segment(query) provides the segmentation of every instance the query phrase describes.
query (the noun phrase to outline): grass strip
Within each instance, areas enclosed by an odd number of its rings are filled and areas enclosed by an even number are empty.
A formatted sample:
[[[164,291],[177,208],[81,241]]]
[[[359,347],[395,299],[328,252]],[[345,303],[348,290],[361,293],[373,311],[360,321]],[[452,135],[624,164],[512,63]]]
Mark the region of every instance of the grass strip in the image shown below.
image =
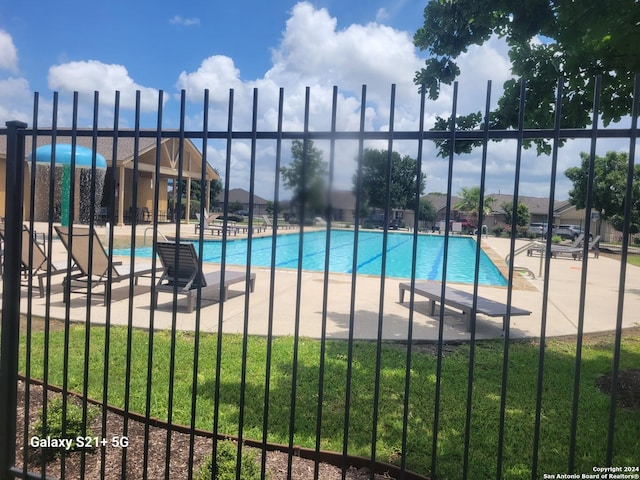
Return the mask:
[[[567,473],[572,393],[575,356],[575,339],[548,339],[546,347],[539,466],[539,473]],[[510,346],[503,478],[520,479],[531,475],[537,373],[538,343],[524,340]],[[502,341],[487,341],[477,343],[471,425],[470,478],[495,478],[501,387]],[[604,465],[609,414],[609,397],[598,390],[595,380],[612,369],[614,335],[600,335],[584,342],[576,462],[578,473],[591,473],[592,467]],[[469,346],[448,347],[443,359],[438,462],[438,479],[460,479],[462,466]],[[173,407],[173,422],[189,426],[192,394],[197,396],[196,427],[207,430],[213,428],[216,334],[201,334],[197,385],[192,384],[194,334],[181,332],[177,335]],[[436,349],[423,345],[413,346],[406,464],[408,469],[424,474],[429,474],[435,389]],[[401,344],[385,344],[382,348],[380,379],[381,400],[377,417],[377,454],[380,461],[400,463],[406,348]],[[376,344],[357,341],[354,347],[349,454],[370,456]],[[90,338],[88,396],[102,399],[105,335],[110,335],[108,398],[111,405],[123,407],[125,386],[126,327],[91,327]],[[327,341],[321,448],[341,452],[347,363],[347,343],[340,341]],[[295,445],[314,448],[321,342],[302,338],[299,344]],[[268,441],[287,444],[288,437],[292,363],[294,343],[292,337],[278,337],[273,342]],[[220,385],[220,433],[237,434],[239,409],[242,336],[223,334]],[[262,437],[266,349],[266,338],[250,336],[248,343],[244,437],[258,439]],[[167,418],[170,339],[169,332],[155,332],[151,405],[151,416],[163,419]],[[638,465],[640,410],[617,410],[614,465]],[[42,378],[43,364],[48,363],[50,382],[61,386],[64,330],[54,328],[50,335],[49,358],[44,358],[44,334],[32,332],[31,370],[33,378]],[[133,340],[130,410],[144,413],[149,332],[134,329]],[[84,325],[70,326],[69,389],[83,392]],[[640,329],[631,329],[622,336],[621,370],[640,366]],[[21,336],[20,367],[24,372],[26,340]]]

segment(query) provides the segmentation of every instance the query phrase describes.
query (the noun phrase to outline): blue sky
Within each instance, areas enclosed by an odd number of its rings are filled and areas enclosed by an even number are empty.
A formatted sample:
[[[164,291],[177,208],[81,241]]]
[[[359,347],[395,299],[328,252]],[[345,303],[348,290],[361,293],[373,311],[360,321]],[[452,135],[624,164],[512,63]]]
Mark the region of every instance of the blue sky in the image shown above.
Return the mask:
[[[111,128],[114,90],[121,91],[121,127],[132,126],[134,91],[141,90],[143,127],[155,127],[158,91],[164,90],[165,127],[177,128],[180,90],[187,90],[187,129],[202,129],[202,89],[209,88],[211,129],[225,129],[229,88],[235,89],[234,129],[250,127],[252,90],[259,88],[259,128],[275,130],[278,88],[285,88],[285,129],[302,129],[304,87],[311,87],[312,129],[329,129],[332,85],[340,87],[338,129],[358,128],[361,84],[368,84],[367,129],[387,129],[390,84],[397,84],[395,130],[417,129],[419,104],[413,75],[424,63],[425,55],[413,46],[412,37],[421,24],[425,0],[321,0],[312,2],[243,0],[232,2],[141,2],[116,0],[89,3],[72,0],[52,2],[12,2],[0,0],[0,123],[17,118],[31,123],[33,92],[40,92],[40,125],[51,124],[51,100],[54,90],[60,94],[59,125],[70,126],[72,92],[80,92],[80,125],[90,125],[93,91],[100,91],[100,127]],[[487,80],[494,80],[493,98],[498,99],[502,83],[510,77],[506,44],[494,38],[482,47],[473,47],[458,60],[461,67],[459,111],[482,111]],[[487,192],[512,193],[516,145],[504,142],[490,145]],[[521,195],[548,196],[550,162],[527,151],[523,160]],[[465,186],[479,185],[480,153],[455,159],[453,193]],[[446,191],[447,161],[435,158],[430,143],[424,151],[427,191]],[[250,149],[241,142],[233,145],[231,185],[248,189]],[[335,188],[350,188],[355,164],[355,145],[340,146]],[[273,178],[274,145],[264,144],[257,150],[258,179]],[[446,116],[451,110],[451,88],[445,87],[438,101],[427,103],[427,126],[437,115]],[[564,148],[558,171],[579,163],[579,151],[588,150],[587,144],[572,144]],[[224,174],[225,145],[209,144],[207,149],[209,161]],[[403,155],[417,156],[416,145],[398,143],[393,147]],[[273,199],[271,182],[257,183],[255,193]],[[561,174],[556,195],[565,199],[569,185]],[[386,144],[373,144],[369,147],[386,149]]]

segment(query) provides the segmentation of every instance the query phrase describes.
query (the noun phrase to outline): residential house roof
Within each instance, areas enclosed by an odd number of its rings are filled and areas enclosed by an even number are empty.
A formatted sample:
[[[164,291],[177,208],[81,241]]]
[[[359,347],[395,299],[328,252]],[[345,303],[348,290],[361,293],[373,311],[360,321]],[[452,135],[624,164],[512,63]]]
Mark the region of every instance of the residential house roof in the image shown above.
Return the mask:
[[[240,203],[244,205],[249,205],[250,201],[250,192],[240,188],[229,189],[229,203]],[[253,203],[255,204],[266,205],[267,200],[259,196],[254,194],[253,197]],[[225,198],[223,190],[218,196],[217,199],[220,203],[223,203]]]

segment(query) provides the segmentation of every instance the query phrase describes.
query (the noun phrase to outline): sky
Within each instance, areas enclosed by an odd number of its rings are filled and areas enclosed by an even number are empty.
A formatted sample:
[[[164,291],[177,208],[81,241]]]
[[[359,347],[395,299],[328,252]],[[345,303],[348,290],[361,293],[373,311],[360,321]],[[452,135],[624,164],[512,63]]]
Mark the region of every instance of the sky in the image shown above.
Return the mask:
[[[71,127],[73,92],[79,92],[78,125],[91,126],[95,91],[99,92],[98,120],[100,128],[113,128],[114,91],[120,91],[120,128],[133,128],[136,91],[140,91],[141,128],[156,128],[160,90],[162,94],[163,128],[179,128],[182,91],[185,96],[185,129],[202,131],[204,88],[209,90],[209,130],[226,130],[230,88],[234,93],[234,130],[251,129],[254,90],[258,89],[258,130],[276,130],[279,88],[284,89],[284,130],[303,130],[305,87],[310,87],[310,127],[313,131],[330,129],[332,87],[339,87],[337,129],[356,131],[359,127],[362,84],[367,86],[366,130],[388,130],[391,84],[396,86],[394,130],[417,130],[419,118],[419,94],[413,79],[427,57],[412,44],[413,35],[422,25],[425,0],[320,0],[311,2],[286,0],[188,1],[125,2],[121,0],[88,3],[71,0],[51,2],[15,2],[0,0],[0,124],[17,119],[32,124],[34,91],[39,93],[39,125],[52,124],[53,92],[58,92],[58,127]],[[492,39],[481,47],[471,47],[460,59],[458,113],[484,111],[487,81],[493,80],[492,96],[494,107],[504,81],[511,79],[506,45],[501,39]],[[252,152],[248,142],[233,141],[230,171],[225,170],[226,146],[211,140],[207,145],[207,159],[232,186],[249,190]],[[516,142],[490,143],[485,192],[509,194],[514,191]],[[551,161],[529,149],[523,153],[519,189],[521,195],[549,197]],[[259,142],[255,154],[255,193],[267,199],[274,199],[275,142]],[[448,161],[437,157],[432,143],[426,142],[423,151],[423,170],[427,180],[426,192],[447,192]],[[481,154],[479,149],[471,154],[454,158],[452,193],[480,184]],[[358,147],[352,141],[337,144],[333,189],[351,189]],[[571,185],[561,172],[579,163],[579,152],[589,150],[589,143],[572,141],[560,150],[555,198],[564,199]],[[452,106],[452,88],[445,86],[438,101],[427,101],[425,124],[431,126],[437,116],[449,116]],[[394,150],[417,159],[416,142],[395,142]],[[365,147],[387,149],[386,142],[369,142]],[[321,142],[316,144],[329,159],[328,146]],[[283,150],[283,165],[291,161],[290,152]],[[602,145],[604,151],[618,146]]]

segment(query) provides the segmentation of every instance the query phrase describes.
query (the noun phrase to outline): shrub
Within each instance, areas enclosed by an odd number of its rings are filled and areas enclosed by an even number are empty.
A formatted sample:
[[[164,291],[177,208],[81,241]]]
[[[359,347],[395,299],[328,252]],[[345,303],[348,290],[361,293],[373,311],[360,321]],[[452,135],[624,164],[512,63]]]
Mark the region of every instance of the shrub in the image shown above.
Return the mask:
[[[236,214],[231,214],[226,217],[229,222],[243,222],[244,218],[242,216],[234,215]],[[217,220],[222,221],[224,221],[225,217],[224,215],[217,216]]]
[[[196,480],[209,480],[213,478],[217,480],[236,480],[237,448],[237,444],[231,441],[219,441],[217,447],[217,455],[215,465],[213,465],[212,458],[208,457],[196,475]],[[243,447],[242,454],[242,460],[240,476],[243,480],[249,480],[260,479],[260,467],[256,452]],[[212,478],[212,468],[214,474]],[[266,477],[269,478],[268,471]]]
[[[78,448],[75,439],[78,437],[94,437],[88,426],[83,434],[82,426],[83,410],[81,406],[69,401],[66,406],[66,421],[65,430],[63,433],[63,403],[61,397],[56,397],[49,400],[48,405],[46,421],[46,428],[44,425],[44,410],[40,411],[38,419],[34,424],[34,434],[42,438],[47,437],[58,439],[72,439],[69,451],[73,451]],[[53,458],[60,453],[60,448],[43,448],[43,455],[48,458]],[[87,407],[87,423],[89,423],[95,418],[98,413],[96,407]]]
[[[561,237],[557,235],[553,235],[551,239],[551,242],[555,244],[558,244],[562,242],[562,237]]]
[[[637,246],[640,246],[640,237],[635,237],[633,241],[633,244]]]
[[[497,226],[493,227],[492,231],[496,237],[500,237],[501,236],[504,229],[502,226]]]

